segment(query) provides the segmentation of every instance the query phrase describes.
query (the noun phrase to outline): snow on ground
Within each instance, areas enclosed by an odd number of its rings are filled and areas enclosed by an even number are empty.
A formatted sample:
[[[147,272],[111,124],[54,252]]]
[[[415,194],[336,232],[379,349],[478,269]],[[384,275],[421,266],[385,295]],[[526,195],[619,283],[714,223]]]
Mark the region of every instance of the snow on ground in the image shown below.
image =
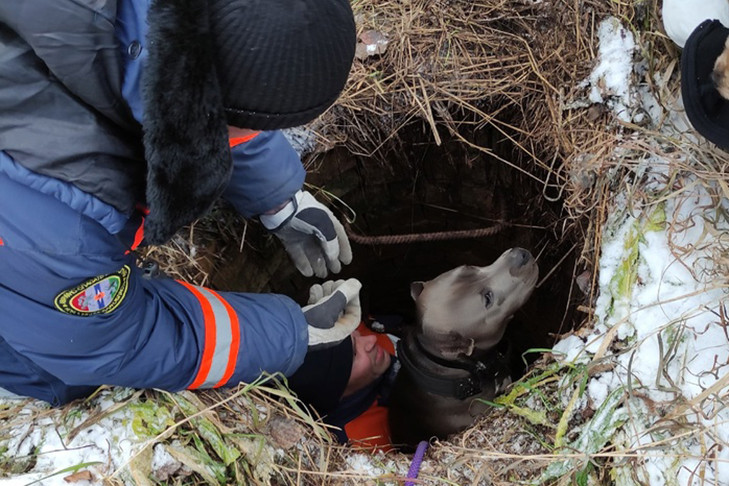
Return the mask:
[[[584,81],[585,86],[589,82],[590,90],[588,98],[593,103],[604,103],[611,108],[619,119],[628,122],[632,120],[629,107],[633,105],[632,101],[630,80],[633,70],[632,53],[635,48],[635,41],[633,35],[615,18],[610,18],[600,23],[598,31],[598,36],[600,40],[598,56],[601,61],[593,71],[589,79]]]
[[[587,384],[588,400],[599,406],[612,391],[620,387],[632,393],[624,406],[630,418],[617,436],[618,448],[628,454],[638,453],[644,461],[638,476],[643,484],[704,484],[729,484],[729,469],[727,445],[729,412],[715,394],[697,404],[697,413],[677,413],[687,401],[694,400],[722,379],[726,388],[729,363],[729,336],[720,319],[727,299],[726,283],[711,280],[712,239],[718,222],[707,222],[706,218],[720,217],[719,212],[729,207],[717,208],[703,187],[697,184],[678,196],[658,204],[613,213],[605,232],[600,263],[600,295],[596,304],[596,325],[593,331],[581,339],[573,336],[555,346],[555,350],[564,352],[568,360],[585,362],[611,355],[614,369],[595,375]],[[667,417],[682,421],[681,432],[693,428],[688,435],[675,440],[668,439],[671,424]],[[717,461],[703,463],[703,470],[697,470],[697,464],[715,446],[718,454]],[[618,477],[618,484],[634,484],[628,470]],[[684,223],[675,233],[666,230],[671,220]],[[672,248],[678,245],[691,248],[691,252],[678,256]],[[718,223],[725,232],[729,227],[725,220]]]
[[[595,408],[623,392],[627,397],[613,415],[596,413],[592,420],[615,420],[612,441],[619,454],[639,459],[630,461],[616,460],[615,483],[626,484],[729,484],[729,411],[721,403],[727,392],[729,357],[729,334],[722,323],[727,295],[726,282],[714,280],[712,270],[722,245],[721,232],[729,229],[726,217],[729,207],[722,191],[686,172],[671,180],[675,172],[668,160],[649,154],[634,170],[634,180],[642,182],[643,199],[629,199],[624,195],[616,195],[613,211],[603,232],[602,252],[599,263],[599,297],[595,306],[595,327],[586,334],[569,336],[554,347],[566,362],[608,361],[612,368],[592,376],[586,387],[587,399]],[[0,485],[67,485],[63,478],[80,465],[91,463],[95,481],[127,463],[146,442],[133,432],[133,411],[123,408],[82,430],[70,441],[67,434],[88,417],[76,416],[67,424],[54,423],[50,415],[43,423],[29,423],[26,429],[13,431],[9,440],[0,439],[0,449],[8,447],[3,456],[21,458],[35,452],[38,460],[30,474],[0,480]],[[599,63],[583,86],[588,88],[587,103],[602,103],[612,110],[619,121],[643,122],[635,117],[648,115],[653,124],[662,118],[659,105],[646,89],[632,84],[643,68],[633,60],[636,43],[633,34],[612,17],[600,25]],[[679,135],[688,128],[680,113],[669,113],[665,127]],[[372,472],[379,469],[364,456],[351,457],[349,464],[353,471]],[[113,394],[105,392],[111,398],[99,400],[101,409],[114,406]],[[310,137],[304,132],[301,145],[304,151]],[[80,479],[76,485],[97,484]],[[155,453],[153,461],[163,460]]]
[[[597,407],[615,390],[626,390],[628,397],[620,411],[628,418],[612,439],[620,456],[639,458],[615,469],[615,484],[685,485],[694,484],[729,484],[729,411],[723,404],[729,382],[729,333],[723,320],[727,297],[727,283],[714,276],[716,257],[725,253],[723,237],[729,228],[725,188],[699,179],[689,172],[677,173],[675,165],[657,156],[648,154],[634,170],[636,180],[641,178],[644,197],[629,199],[623,194],[616,196],[613,210],[604,229],[599,268],[599,297],[595,306],[595,327],[587,336],[571,336],[556,345],[555,350],[564,353],[562,359],[575,363],[610,359],[612,370],[596,374],[587,384],[587,399]],[[642,104],[646,112],[655,114],[655,99],[630,85],[631,76],[626,75],[625,61],[632,58],[634,46],[631,33],[616,24],[616,19],[608,19],[600,25],[600,63],[589,79],[593,84],[590,99],[598,92],[613,94],[613,99],[600,99],[613,109],[620,120],[629,121],[623,114],[633,111],[625,100]],[[665,124],[671,135],[679,135],[686,127],[685,122]]]
[[[32,454],[37,457],[37,461],[31,473],[19,475],[11,478],[0,478],[0,485],[9,486],[37,484],[47,486],[75,484],[79,486],[98,484],[101,478],[112,473],[126,462],[140,449],[147,439],[138,437],[134,430],[134,411],[128,407],[122,409],[81,430],[72,440],[68,440],[69,433],[88,418],[88,414],[84,412],[78,414],[61,423],[55,421],[59,417],[50,414],[45,418],[28,422],[25,428],[10,431],[10,440],[3,444],[7,449],[3,455],[21,462]],[[98,408],[97,412],[107,410],[116,405],[117,400],[124,399],[130,394],[129,390],[120,389],[113,392],[102,392],[102,397],[96,401]],[[72,483],[67,482],[63,478],[83,469],[92,471],[91,480],[80,479]],[[15,402],[11,399],[0,401],[0,406],[16,406]]]

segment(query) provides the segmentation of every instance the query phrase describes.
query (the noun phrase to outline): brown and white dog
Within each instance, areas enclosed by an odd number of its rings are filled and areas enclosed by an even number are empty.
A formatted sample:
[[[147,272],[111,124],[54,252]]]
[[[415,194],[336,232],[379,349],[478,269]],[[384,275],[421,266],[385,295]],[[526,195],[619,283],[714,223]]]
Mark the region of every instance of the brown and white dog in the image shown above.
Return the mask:
[[[401,365],[390,396],[389,415],[392,443],[406,449],[434,436],[442,439],[469,426],[486,405],[474,399],[490,400],[511,382],[507,360],[499,346],[508,322],[531,295],[538,278],[538,266],[530,252],[521,248],[512,248],[504,253],[492,264],[486,267],[460,266],[426,282],[416,282],[411,285],[411,294],[416,303],[418,322],[410,331],[406,331],[398,344],[398,355]]]

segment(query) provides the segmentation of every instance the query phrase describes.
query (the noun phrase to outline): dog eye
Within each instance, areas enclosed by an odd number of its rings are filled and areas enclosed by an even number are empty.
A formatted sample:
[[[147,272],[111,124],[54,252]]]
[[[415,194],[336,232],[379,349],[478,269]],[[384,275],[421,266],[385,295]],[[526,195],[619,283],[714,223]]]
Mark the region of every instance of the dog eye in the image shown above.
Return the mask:
[[[484,300],[484,304],[485,308],[489,308],[493,302],[493,294],[491,291],[487,291],[483,293]]]

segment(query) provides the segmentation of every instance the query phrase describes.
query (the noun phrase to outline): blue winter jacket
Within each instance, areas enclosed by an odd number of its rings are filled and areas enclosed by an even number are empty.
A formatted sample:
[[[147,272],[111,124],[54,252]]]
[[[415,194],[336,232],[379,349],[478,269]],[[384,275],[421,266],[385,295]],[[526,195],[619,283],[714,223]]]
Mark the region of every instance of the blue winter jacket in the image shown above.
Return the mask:
[[[144,204],[144,152],[141,137],[145,106],[140,88],[147,54],[145,43],[148,0],[6,0],[0,3],[0,387],[15,393],[37,397],[58,405],[105,384],[173,390],[231,385],[255,379],[261,371],[291,373],[301,364],[307,345],[307,326],[299,306],[285,296],[218,292],[167,279],[143,279],[130,250],[138,243],[144,215],[136,209]],[[289,199],[303,184],[305,172],[297,155],[280,132],[263,132],[248,142],[232,147],[233,173],[223,196],[245,216],[257,215]]]

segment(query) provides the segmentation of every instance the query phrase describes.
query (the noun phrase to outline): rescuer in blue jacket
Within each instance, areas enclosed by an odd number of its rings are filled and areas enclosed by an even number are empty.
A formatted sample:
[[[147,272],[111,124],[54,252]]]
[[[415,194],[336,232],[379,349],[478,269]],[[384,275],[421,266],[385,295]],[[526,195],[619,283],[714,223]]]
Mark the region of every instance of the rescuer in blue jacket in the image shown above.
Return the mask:
[[[218,387],[255,379],[263,371],[293,374],[308,349],[344,340],[359,323],[358,281],[349,279],[318,288],[317,301],[303,308],[283,295],[220,292],[169,279],[146,279],[135,263],[133,250],[142,242],[163,244],[182,226],[203,215],[220,196],[247,217],[256,217],[281,240],[297,268],[305,275],[327,276],[351,261],[351,251],[342,227],[330,211],[302,189],[305,173],[299,158],[278,129],[304,124],[325,111],[337,98],[346,80],[354,54],[355,26],[348,0],[3,0],[0,4],[0,388],[15,394],[35,397],[57,405],[87,394],[102,384],[173,390]]]

